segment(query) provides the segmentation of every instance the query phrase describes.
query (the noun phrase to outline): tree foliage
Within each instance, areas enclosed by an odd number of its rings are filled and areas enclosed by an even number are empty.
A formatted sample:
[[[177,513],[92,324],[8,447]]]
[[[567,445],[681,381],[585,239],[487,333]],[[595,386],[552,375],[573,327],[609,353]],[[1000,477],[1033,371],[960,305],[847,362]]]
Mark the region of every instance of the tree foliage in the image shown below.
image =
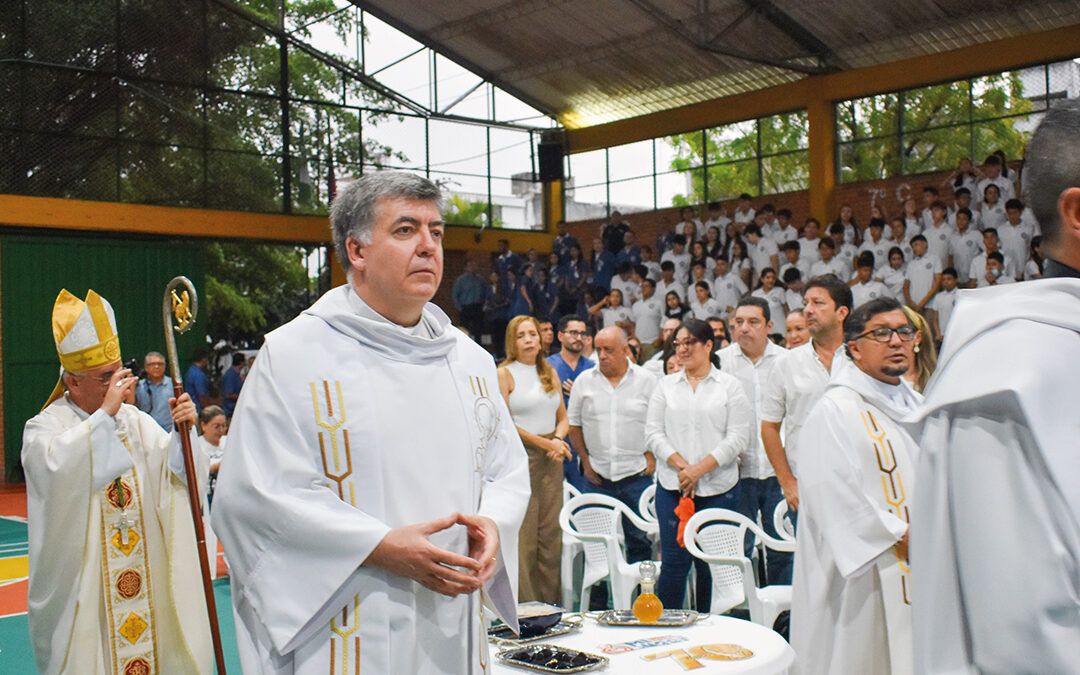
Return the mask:
[[[904,174],[917,174],[954,168],[962,157],[974,158],[978,162],[995,149],[1002,149],[1009,158],[1020,157],[1029,134],[1023,123],[1035,106],[1024,95],[1022,77],[1014,72],[840,102],[836,108],[841,182],[849,182],[884,178]],[[793,112],[675,136],[666,139],[675,152],[670,169],[686,173],[689,190],[673,199],[674,206],[734,197],[741,193],[772,194],[805,189],[808,183],[807,122],[806,112]]]
[[[0,140],[0,193],[278,213],[283,208],[284,164],[281,40],[266,27],[280,24],[299,41],[312,38],[311,24],[324,19],[342,36],[356,29],[354,10],[340,11],[333,0],[133,0],[73,3],[62,0],[16,0],[0,17]],[[289,44],[287,97],[293,210],[299,213],[325,212],[329,199],[329,173],[333,164],[337,177],[357,172],[364,157],[393,155],[393,150],[361,137],[358,110],[342,105],[390,107],[380,96],[330,63]],[[291,318],[310,300],[309,281],[303,263],[306,249],[274,245],[216,243],[207,245],[206,303],[211,340],[256,345],[263,332]],[[311,176],[310,190],[301,191],[301,172]],[[364,120],[379,121],[379,113]]]
[[[499,218],[493,218],[493,223],[488,223],[488,216],[489,202],[472,202],[458,195],[451,194],[448,198],[444,218],[446,222],[458,225],[500,227],[504,224]]]

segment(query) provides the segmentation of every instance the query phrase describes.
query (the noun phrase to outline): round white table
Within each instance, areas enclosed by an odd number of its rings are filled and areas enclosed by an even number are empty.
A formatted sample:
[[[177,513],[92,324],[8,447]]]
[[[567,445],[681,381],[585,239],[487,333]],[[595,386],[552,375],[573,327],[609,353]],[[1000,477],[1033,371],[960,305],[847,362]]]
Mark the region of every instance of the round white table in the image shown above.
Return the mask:
[[[711,615],[690,626],[682,627],[634,627],[601,625],[586,616],[580,629],[569,634],[550,639],[538,641],[605,656],[611,661],[608,665],[593,672],[627,675],[661,675],[683,673],[691,669],[700,669],[700,673],[769,675],[788,673],[794,661],[794,651],[780,635],[761,625],[725,616]],[[751,657],[741,660],[712,660],[703,646],[735,643],[753,652]],[[499,675],[517,675],[535,671],[506,665],[496,659],[495,654],[503,648],[492,644],[491,648],[492,672]],[[630,643],[662,638],[666,644],[642,647]],[[700,666],[692,665],[695,660]]]

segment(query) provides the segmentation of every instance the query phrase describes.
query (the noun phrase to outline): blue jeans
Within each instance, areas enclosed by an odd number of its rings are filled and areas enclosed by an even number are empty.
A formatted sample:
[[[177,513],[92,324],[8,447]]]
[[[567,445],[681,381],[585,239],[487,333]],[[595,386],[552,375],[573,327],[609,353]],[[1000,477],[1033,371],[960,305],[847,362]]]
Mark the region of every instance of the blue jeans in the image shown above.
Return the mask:
[[[742,506],[737,510],[751,520],[757,522],[759,512],[765,533],[774,538],[779,538],[773,524],[773,515],[778,503],[785,498],[775,475],[764,479],[741,478],[739,482],[742,492]],[[783,584],[788,586],[791,582],[793,557],[791,553],[775,551],[765,548],[766,572],[765,585]],[[753,536],[748,536],[746,542],[749,554],[753,545]]]
[[[659,525],[662,564],[655,592],[666,609],[678,609],[683,607],[687,577],[693,563],[697,571],[696,595],[698,612],[707,612],[711,603],[711,576],[708,564],[696,559],[677,542],[678,518],[674,513],[680,498],[680,492],[667,490],[658,484],[656,492],[656,508]],[[740,486],[737,482],[728,492],[708,497],[696,496],[693,501],[697,512],[708,508],[724,508],[738,512],[741,501]]]
[[[654,475],[637,474],[617,481],[610,481],[601,477],[601,485],[596,485],[586,481],[587,492],[604,494],[616,498],[627,506],[633,513],[638,513],[638,506],[641,495],[647,487],[653,483]],[[635,527],[625,515],[622,520],[623,529],[625,536],[627,561],[631,563],[651,559],[652,555],[652,546],[645,532]]]
[[[565,440],[571,450],[572,458],[563,460],[564,479],[572,486],[582,493],[588,492],[592,486],[585,477],[580,467],[580,460],[577,452],[569,438]]]

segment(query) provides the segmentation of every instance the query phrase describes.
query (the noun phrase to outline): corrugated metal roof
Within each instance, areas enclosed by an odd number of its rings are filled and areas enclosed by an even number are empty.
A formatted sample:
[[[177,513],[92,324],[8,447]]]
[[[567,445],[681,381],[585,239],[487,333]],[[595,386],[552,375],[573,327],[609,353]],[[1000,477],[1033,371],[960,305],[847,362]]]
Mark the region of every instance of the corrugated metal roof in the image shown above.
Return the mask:
[[[811,73],[867,67],[1080,23],[1080,0],[904,0],[585,0],[461,0],[451,3],[428,0],[351,0],[362,7],[569,126],[582,126],[612,121],[795,81]]]

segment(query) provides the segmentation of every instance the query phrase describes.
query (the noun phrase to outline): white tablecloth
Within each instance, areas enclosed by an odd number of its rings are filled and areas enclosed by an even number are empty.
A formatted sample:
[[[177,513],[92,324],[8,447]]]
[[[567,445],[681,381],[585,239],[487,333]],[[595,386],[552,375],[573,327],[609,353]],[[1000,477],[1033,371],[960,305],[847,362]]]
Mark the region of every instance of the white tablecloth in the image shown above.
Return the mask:
[[[768,675],[788,673],[794,661],[794,651],[780,635],[762,626],[746,621],[723,616],[713,615],[687,627],[616,627],[599,625],[594,619],[585,618],[580,629],[572,633],[549,640],[540,641],[605,656],[611,660],[607,667],[592,672],[626,675],[660,675],[685,673],[686,669],[671,657],[644,661],[644,656],[717,643],[734,643],[753,651],[753,657],[738,661],[723,661],[700,659],[702,675],[717,674],[741,674]],[[666,636],[686,639],[668,644],[612,654],[611,646],[646,638],[658,638]],[[500,648],[492,644],[492,673],[500,675],[519,675],[533,671],[504,665],[493,657]]]

